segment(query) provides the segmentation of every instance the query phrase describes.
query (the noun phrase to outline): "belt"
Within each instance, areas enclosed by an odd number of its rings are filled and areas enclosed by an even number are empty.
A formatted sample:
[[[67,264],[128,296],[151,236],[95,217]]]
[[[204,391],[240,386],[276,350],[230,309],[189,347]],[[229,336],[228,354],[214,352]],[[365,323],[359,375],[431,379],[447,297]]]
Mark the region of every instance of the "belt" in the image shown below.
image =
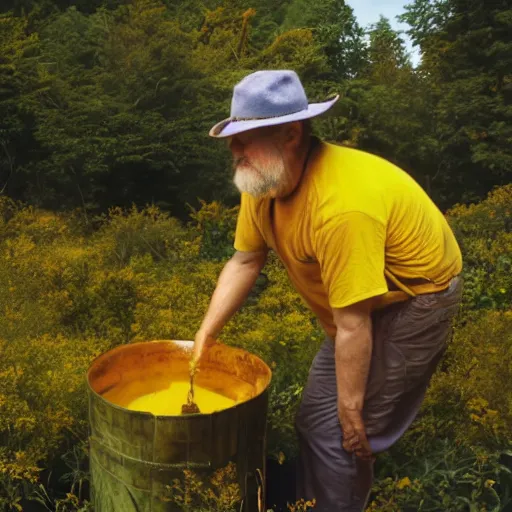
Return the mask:
[[[389,291],[403,291],[407,293],[411,295],[415,293],[409,293],[409,287],[412,286],[412,287],[431,284],[435,284],[438,286],[442,286],[444,285],[439,285],[428,279],[424,278],[400,278],[399,280],[394,276],[390,277],[390,274],[386,272],[386,279]],[[453,280],[459,276],[455,275],[448,280],[443,288],[438,291],[442,291],[449,287]],[[400,283],[403,286],[399,286]]]

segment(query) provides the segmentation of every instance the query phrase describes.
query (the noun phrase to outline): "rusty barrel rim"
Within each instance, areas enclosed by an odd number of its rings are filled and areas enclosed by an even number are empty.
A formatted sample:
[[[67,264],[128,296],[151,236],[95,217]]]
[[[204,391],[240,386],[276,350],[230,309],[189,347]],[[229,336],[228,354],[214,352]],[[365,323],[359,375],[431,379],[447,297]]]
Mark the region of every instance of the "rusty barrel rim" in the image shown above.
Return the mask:
[[[195,342],[191,340],[159,339],[153,340],[141,341],[119,345],[95,357],[90,363],[86,373],[86,379],[88,392],[92,394],[110,407],[113,407],[129,414],[160,418],[181,419],[196,419],[200,417],[207,417],[222,414],[227,411],[231,411],[235,409],[244,407],[258,399],[262,395],[268,392],[272,377],[272,370],[265,361],[258,356],[243,349],[223,344],[216,344],[206,351],[203,357],[208,354],[208,350],[215,347],[221,346],[223,350],[236,354],[248,356],[265,370],[267,380],[262,390],[247,400],[211,413],[207,413],[168,415],[160,415],[145,411],[141,411],[131,410],[108,400],[95,390],[91,382],[91,375],[100,363],[110,358],[114,355],[136,347],[140,347],[147,346],[151,344],[158,344],[170,346],[175,346],[183,352],[191,352]]]

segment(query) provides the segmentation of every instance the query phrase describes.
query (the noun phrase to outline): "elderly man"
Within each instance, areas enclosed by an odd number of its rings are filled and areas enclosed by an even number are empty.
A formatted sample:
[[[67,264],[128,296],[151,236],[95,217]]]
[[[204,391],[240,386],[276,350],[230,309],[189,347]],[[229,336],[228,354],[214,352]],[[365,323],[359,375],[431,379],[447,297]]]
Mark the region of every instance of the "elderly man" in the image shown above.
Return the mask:
[[[418,184],[409,175],[387,161],[369,153],[324,142],[311,135],[308,119],[326,112],[339,97],[310,105],[297,73],[285,70],[253,72],[234,87],[230,117],[214,126],[209,135],[227,139],[234,159],[234,182],[242,194],[234,245],[236,252],[224,268],[194,343],[196,359],[244,302],[265,263],[268,250],[273,249],[281,259],[292,282],[317,317],[327,336],[312,364],[296,420],[300,449],[297,498],[317,499],[316,511],[362,511],[367,503],[373,479],[374,454],[389,448],[406,430],[416,415],[431,377],[445,349],[450,336],[452,320],[460,303],[462,258],[458,244],[443,215]]]

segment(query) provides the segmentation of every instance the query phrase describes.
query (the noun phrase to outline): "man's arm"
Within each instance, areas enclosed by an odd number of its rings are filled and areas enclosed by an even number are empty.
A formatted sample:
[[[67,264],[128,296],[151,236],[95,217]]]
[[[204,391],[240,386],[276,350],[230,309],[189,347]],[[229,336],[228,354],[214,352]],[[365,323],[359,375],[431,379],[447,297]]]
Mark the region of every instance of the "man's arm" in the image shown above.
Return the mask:
[[[259,274],[266,262],[268,251],[250,252],[243,252],[237,251],[225,265],[219,277],[216,288],[212,296],[208,310],[195,337],[194,350],[194,361],[199,359],[206,343],[215,339],[226,324],[242,305],[253,287]]]
[[[367,440],[362,415],[366,387],[372,351],[372,333],[371,310],[372,300],[369,299],[341,309],[333,308],[333,315],[337,330],[335,341],[335,356],[338,399],[338,413],[343,432],[343,447],[350,452],[354,451],[359,457],[367,459],[371,458],[371,450]]]

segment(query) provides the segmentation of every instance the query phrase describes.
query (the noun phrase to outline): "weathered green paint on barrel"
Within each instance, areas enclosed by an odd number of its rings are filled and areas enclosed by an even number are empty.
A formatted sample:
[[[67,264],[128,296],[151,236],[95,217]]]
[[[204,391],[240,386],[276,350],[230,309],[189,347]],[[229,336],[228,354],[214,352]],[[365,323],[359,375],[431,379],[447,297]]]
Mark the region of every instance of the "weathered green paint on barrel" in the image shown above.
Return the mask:
[[[191,469],[207,481],[216,469],[225,467],[229,462],[235,462],[243,501],[242,511],[258,512],[258,503],[264,503],[265,491],[266,429],[268,402],[268,389],[272,372],[262,360],[247,352],[220,344],[211,348],[201,361],[201,371],[197,374],[198,386],[208,375],[208,369],[212,368],[245,381],[254,387],[254,397],[235,406],[215,413],[184,416],[155,416],[149,413],[131,411],[106,401],[101,395],[124,379],[132,379],[147,371],[165,372],[186,379],[192,342],[172,341],[153,341],[123,345],[103,354],[93,361],[87,375],[89,393],[91,498],[96,512],[170,512],[180,509],[161,498],[170,492],[165,488],[176,478],[183,479],[183,468]]]

